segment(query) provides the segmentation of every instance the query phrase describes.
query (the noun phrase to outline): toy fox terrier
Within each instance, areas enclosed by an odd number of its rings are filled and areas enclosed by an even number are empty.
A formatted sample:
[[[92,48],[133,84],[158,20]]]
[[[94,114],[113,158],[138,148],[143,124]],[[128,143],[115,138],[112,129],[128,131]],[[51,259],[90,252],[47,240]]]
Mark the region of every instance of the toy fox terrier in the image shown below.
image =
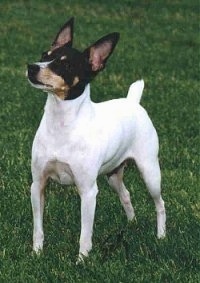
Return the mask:
[[[134,218],[134,210],[130,199],[130,195],[123,182],[123,173],[126,160],[130,159],[134,160],[155,203],[157,215],[157,238],[165,237],[165,224],[166,218],[164,202],[161,196],[161,177],[158,159],[158,139],[156,131],[147,113],[140,104],[144,84],[143,80],[135,82],[130,86],[127,98],[116,99],[100,103],[92,102],[90,96],[90,82],[105,66],[119,39],[119,33],[112,33],[103,37],[82,52],[72,47],[73,33],[73,17],[61,28],[51,46],[49,51],[43,53],[39,62],[28,65],[27,76],[31,85],[48,93],[44,114],[34,139],[32,151],[32,174],[31,199],[34,223],[33,236],[33,249],[36,253],[42,250],[44,237],[43,228],[44,188],[48,178],[52,178],[62,184],[75,184],[81,199],[81,226],[79,260],[86,256],[92,247],[93,224],[98,190],[97,183],[97,175],[102,174],[107,175],[109,185],[116,191],[129,221]]]

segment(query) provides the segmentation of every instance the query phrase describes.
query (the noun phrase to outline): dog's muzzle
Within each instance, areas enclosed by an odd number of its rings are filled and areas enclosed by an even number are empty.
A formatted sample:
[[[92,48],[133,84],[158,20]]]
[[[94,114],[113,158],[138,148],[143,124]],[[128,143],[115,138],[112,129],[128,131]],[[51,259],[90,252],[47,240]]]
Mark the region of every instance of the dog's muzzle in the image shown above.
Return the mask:
[[[30,81],[34,84],[40,84],[40,83],[37,79],[37,75],[40,69],[40,67],[38,65],[34,64],[28,64],[28,70],[27,74]]]

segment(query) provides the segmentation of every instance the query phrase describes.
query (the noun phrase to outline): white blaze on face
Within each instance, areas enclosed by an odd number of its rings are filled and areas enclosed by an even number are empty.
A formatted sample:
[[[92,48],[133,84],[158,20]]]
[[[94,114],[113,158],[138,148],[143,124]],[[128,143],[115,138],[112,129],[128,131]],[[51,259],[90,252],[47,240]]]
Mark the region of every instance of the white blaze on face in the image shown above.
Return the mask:
[[[54,61],[55,60],[50,60],[52,61],[44,62],[36,62],[35,65],[37,65],[42,69],[48,67],[48,65]]]

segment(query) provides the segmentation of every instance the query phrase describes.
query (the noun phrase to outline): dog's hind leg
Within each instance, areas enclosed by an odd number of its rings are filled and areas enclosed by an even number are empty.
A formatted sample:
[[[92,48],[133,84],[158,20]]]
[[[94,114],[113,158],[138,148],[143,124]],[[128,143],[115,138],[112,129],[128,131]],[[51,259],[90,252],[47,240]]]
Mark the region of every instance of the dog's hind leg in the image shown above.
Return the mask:
[[[114,190],[119,195],[120,201],[126,213],[128,220],[132,221],[135,215],[133,207],[131,203],[130,197],[130,193],[129,192],[126,188],[123,182],[123,176],[124,168],[124,164],[123,164],[109,174],[107,175],[109,184]]]
[[[152,155],[148,156],[143,155],[143,159],[137,158],[139,159],[135,158],[136,163],[143,177],[145,183],[154,201],[156,209],[157,215],[157,234],[158,238],[162,238],[165,237],[165,232],[166,228],[165,226],[166,218],[165,207],[164,202],[161,195],[161,177],[160,168],[157,156],[153,159]]]
[[[42,180],[43,181],[33,181],[32,185],[31,186],[31,200],[33,215],[34,228],[33,229],[33,250],[37,253],[38,253],[42,250],[43,246],[44,235],[43,228],[43,221],[44,201],[44,188],[46,181]]]

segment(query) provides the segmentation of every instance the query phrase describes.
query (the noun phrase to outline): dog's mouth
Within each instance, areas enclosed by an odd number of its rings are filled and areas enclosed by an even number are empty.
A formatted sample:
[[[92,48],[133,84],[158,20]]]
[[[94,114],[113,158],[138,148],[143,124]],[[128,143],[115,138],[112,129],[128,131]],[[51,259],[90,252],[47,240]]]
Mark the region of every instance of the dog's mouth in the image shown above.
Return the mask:
[[[42,82],[37,79],[37,75],[38,69],[37,65],[29,65],[27,70],[26,73],[26,77],[27,77],[29,82],[33,87],[44,90],[45,91],[51,91],[55,88],[52,85],[45,83]]]
[[[57,94],[60,97],[65,97],[68,88],[63,78],[57,75],[47,68],[45,62],[45,66],[42,65],[42,67],[40,66],[44,63],[40,63],[40,65],[37,64],[29,64],[26,73],[26,75],[30,84],[34,87],[38,89],[42,90],[45,92],[49,92],[53,94]]]
[[[36,88],[40,89],[44,91],[53,91],[54,89],[54,87],[48,84],[43,84],[42,82],[36,81],[32,81],[31,78],[28,77],[28,80],[31,85]]]

